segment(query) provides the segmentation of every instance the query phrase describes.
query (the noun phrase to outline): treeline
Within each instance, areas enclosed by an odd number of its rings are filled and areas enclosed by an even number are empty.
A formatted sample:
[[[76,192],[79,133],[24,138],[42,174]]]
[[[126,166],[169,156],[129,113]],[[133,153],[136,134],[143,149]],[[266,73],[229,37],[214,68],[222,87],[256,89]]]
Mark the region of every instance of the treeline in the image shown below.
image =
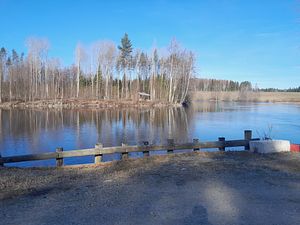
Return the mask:
[[[300,86],[295,88],[282,89],[274,88],[258,88],[257,86],[253,87],[252,83],[248,81],[239,82],[230,80],[207,79],[199,78],[191,78],[189,90],[194,91],[210,91],[214,92],[221,91],[242,91],[240,92],[251,91],[272,92],[300,92]]]
[[[260,91],[269,92],[300,92],[300,85],[299,87],[293,88],[284,89],[270,88],[259,89]]]
[[[195,59],[194,55],[191,51],[181,48],[175,40],[172,40],[168,47],[163,51],[156,49],[149,53],[134,48],[127,34],[126,33],[117,47],[113,41],[99,41],[94,43],[87,47],[77,44],[75,51],[75,63],[67,67],[62,66],[60,60],[56,58],[49,58],[49,52],[50,44],[46,39],[36,38],[29,38],[26,43],[28,54],[18,53],[14,50],[10,51],[2,47],[0,51],[0,102],[7,101],[32,101],[37,100],[77,98],[96,99],[137,100],[142,96],[149,96],[150,100],[155,101],[162,101],[172,103],[183,103],[188,90],[190,77],[193,76]]]
[[[191,81],[190,90],[195,91],[251,91],[255,89],[255,90],[258,88],[253,88],[252,84],[248,81],[238,82],[230,80],[207,79],[194,78],[191,78]]]

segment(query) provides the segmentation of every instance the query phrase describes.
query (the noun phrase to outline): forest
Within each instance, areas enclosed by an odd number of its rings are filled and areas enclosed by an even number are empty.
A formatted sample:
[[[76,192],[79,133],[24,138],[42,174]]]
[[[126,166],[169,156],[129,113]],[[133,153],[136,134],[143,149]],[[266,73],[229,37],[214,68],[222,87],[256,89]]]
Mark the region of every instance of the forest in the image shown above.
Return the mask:
[[[269,92],[300,92],[300,85],[299,87],[284,89],[273,88],[269,88],[259,89],[260,91]]]
[[[69,66],[64,66],[58,58],[49,57],[50,44],[48,40],[44,38],[29,37],[26,42],[27,54],[19,53],[14,49],[10,51],[3,46],[0,51],[0,102],[25,101],[69,99],[89,99],[120,100],[139,100],[141,96],[146,96],[152,101],[158,101],[172,103],[182,103],[187,95],[190,79],[194,74],[195,57],[192,51],[182,48],[175,39],[171,40],[169,46],[161,49],[153,48],[150,53],[134,47],[126,32],[118,45],[109,40],[103,40],[97,41],[87,46],[78,43],[74,52],[74,63]]]
[[[231,80],[208,79],[201,78],[198,78],[192,77],[190,83],[191,83],[189,89],[192,91],[212,91],[216,92],[221,91],[243,91],[241,92],[248,91],[254,91],[258,89],[257,87],[253,87],[251,82],[247,81],[239,82]]]

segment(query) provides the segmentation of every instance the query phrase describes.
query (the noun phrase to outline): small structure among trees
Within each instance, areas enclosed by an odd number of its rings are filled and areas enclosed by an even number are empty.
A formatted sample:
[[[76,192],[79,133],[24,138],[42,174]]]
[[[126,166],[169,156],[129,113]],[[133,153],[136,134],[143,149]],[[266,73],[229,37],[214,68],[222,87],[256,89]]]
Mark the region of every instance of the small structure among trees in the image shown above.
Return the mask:
[[[146,100],[150,100],[151,96],[152,95],[143,92],[139,92],[138,95],[139,95],[139,99]]]
[[[29,38],[26,43],[28,50],[28,55],[18,53],[14,50],[10,52],[2,46],[0,53],[0,102],[5,101],[28,101],[76,98],[85,99],[133,100],[138,97],[158,101],[173,103],[182,103],[187,95],[190,79],[194,72],[194,68],[195,58],[192,52],[179,46],[176,40],[172,40],[169,46],[162,51],[155,48],[151,53],[134,48],[129,36],[125,34],[117,48],[113,41],[98,41],[88,46],[77,44],[75,51],[75,63],[70,66],[63,66],[58,58],[50,58],[49,53],[50,45],[47,39],[41,38]]]

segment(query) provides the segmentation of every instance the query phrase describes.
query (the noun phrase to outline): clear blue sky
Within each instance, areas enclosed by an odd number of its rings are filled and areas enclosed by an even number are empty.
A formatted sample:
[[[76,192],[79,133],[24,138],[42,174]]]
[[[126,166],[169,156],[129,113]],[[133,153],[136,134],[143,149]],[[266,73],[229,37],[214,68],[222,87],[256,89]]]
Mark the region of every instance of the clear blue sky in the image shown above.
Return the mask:
[[[1,24],[0,45],[10,49],[14,48],[19,51],[25,51],[25,40],[30,36],[47,37],[51,44],[50,55],[61,58],[65,65],[72,64],[74,57],[74,48],[79,41],[85,44],[101,39],[111,39],[118,44],[125,31],[129,34],[134,47],[148,50],[155,44],[159,47],[166,46],[174,36],[184,47],[194,50],[197,56],[197,75],[203,77],[239,80],[237,81],[248,80],[259,85],[259,87],[274,87],[283,88],[300,86],[300,3],[296,0],[189,0],[159,0],[121,1],[111,0],[107,1],[59,0],[48,1],[44,0],[0,0],[0,18]]]

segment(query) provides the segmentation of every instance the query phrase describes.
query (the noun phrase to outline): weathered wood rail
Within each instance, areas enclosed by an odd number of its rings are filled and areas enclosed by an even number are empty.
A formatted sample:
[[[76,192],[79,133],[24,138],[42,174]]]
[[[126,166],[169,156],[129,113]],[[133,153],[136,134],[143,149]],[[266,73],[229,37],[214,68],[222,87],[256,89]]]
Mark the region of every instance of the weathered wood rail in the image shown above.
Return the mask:
[[[85,149],[79,150],[73,150],[63,151],[63,148],[57,148],[55,152],[36,154],[21,155],[17,156],[0,157],[0,166],[4,166],[4,164],[20,162],[28,161],[41,160],[56,159],[56,166],[59,167],[63,166],[63,162],[64,158],[72,157],[89,156],[94,156],[94,161],[96,164],[102,162],[102,158],[104,154],[108,154],[121,153],[121,159],[125,159],[129,157],[128,153],[133,152],[143,152],[143,156],[146,157],[150,156],[150,151],[167,150],[167,154],[172,154],[176,150],[192,149],[195,151],[200,151],[200,149],[218,148],[220,151],[224,151],[228,147],[244,147],[247,151],[249,148],[249,140],[259,140],[258,138],[252,139],[252,130],[244,130],[244,139],[238,140],[227,140],[223,137],[219,137],[218,141],[200,142],[199,139],[193,139],[192,143],[175,144],[173,139],[168,139],[168,145],[151,145],[146,141],[141,145],[130,146],[122,143],[122,146],[110,147],[105,147],[101,144],[96,144],[94,148]]]

